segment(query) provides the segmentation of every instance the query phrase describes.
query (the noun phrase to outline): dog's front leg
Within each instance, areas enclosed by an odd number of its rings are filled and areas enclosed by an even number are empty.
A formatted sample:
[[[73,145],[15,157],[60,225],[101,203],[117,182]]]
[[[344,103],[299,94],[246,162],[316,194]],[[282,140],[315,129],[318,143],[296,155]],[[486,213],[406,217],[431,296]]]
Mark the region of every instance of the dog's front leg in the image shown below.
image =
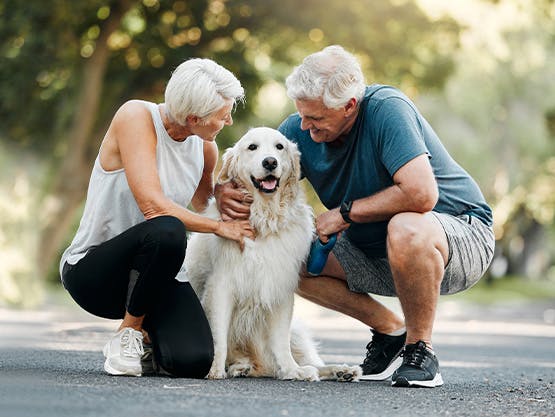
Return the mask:
[[[271,350],[274,356],[275,362],[277,366],[276,373],[278,378],[283,379],[287,379],[313,381],[319,381],[317,368],[309,365],[300,367],[294,359],[291,352],[290,335],[290,327],[293,308],[293,296],[291,299],[281,305],[274,310],[270,316],[269,337]]]
[[[223,379],[227,376],[225,368],[228,345],[228,335],[231,317],[232,307],[232,297],[225,285],[218,285],[218,279],[212,279],[211,281],[217,283],[206,290],[203,301],[203,305],[211,328],[214,344],[214,357],[212,365],[207,377],[209,379]]]

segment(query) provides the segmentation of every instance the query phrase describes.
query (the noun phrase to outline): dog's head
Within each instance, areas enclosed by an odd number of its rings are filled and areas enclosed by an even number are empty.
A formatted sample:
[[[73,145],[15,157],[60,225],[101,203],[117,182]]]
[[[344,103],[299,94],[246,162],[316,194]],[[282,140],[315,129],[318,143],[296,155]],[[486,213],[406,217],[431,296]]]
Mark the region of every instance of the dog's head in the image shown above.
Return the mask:
[[[250,129],[232,148],[227,149],[223,157],[223,165],[218,178],[218,182],[223,183],[233,180],[242,183],[251,193],[258,192],[265,195],[270,195],[283,188],[298,182],[300,175],[300,154],[295,144],[291,142],[275,129],[263,127]]]

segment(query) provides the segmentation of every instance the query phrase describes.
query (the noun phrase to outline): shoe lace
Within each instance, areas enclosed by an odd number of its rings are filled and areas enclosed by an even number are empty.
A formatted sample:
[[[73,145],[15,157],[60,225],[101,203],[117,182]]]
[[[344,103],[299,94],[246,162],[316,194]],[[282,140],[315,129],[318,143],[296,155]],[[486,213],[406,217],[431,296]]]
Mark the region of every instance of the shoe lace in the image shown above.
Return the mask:
[[[121,336],[121,344],[123,355],[129,357],[141,357],[144,353],[142,337],[141,333],[130,328],[125,329]]]
[[[366,347],[367,351],[366,356],[363,362],[364,365],[374,365],[378,356],[382,354],[383,350],[382,344],[377,339],[380,338],[375,335],[372,340],[368,343]]]
[[[426,346],[424,342],[418,342],[415,344],[406,345],[401,354],[403,358],[403,364],[408,365],[419,368],[422,368],[422,365],[427,355],[427,350]]]

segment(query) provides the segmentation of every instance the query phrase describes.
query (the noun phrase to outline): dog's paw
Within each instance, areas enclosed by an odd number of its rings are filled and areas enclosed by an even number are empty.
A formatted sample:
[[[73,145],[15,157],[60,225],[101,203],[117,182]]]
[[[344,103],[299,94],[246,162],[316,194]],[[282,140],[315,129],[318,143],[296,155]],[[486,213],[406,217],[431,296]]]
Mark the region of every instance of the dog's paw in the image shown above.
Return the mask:
[[[341,365],[337,365],[333,371],[335,378],[338,382],[358,382],[362,374],[362,369],[358,366],[351,366],[345,364]]]
[[[238,362],[240,363],[235,363],[229,366],[228,372],[228,376],[233,378],[240,377],[249,377],[253,369],[252,365],[250,363]]]
[[[224,379],[226,378],[226,374],[225,369],[221,369],[218,367],[212,366],[207,376],[205,377],[208,379],[215,380],[220,379]]]
[[[308,381],[312,382],[320,380],[319,373],[317,368],[309,365],[305,366],[299,367],[286,371],[280,373],[279,378],[285,380],[291,380]]]

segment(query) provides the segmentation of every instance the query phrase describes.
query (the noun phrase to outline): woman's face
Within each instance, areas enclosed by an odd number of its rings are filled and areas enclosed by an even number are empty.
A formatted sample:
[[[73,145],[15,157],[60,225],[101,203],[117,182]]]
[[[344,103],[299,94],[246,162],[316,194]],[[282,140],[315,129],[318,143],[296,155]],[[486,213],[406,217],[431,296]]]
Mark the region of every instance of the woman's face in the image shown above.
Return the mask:
[[[233,124],[231,113],[233,109],[234,101],[229,99],[224,106],[211,114],[206,118],[198,123],[194,128],[192,133],[200,137],[206,141],[214,141],[218,133],[222,130],[224,126]]]

